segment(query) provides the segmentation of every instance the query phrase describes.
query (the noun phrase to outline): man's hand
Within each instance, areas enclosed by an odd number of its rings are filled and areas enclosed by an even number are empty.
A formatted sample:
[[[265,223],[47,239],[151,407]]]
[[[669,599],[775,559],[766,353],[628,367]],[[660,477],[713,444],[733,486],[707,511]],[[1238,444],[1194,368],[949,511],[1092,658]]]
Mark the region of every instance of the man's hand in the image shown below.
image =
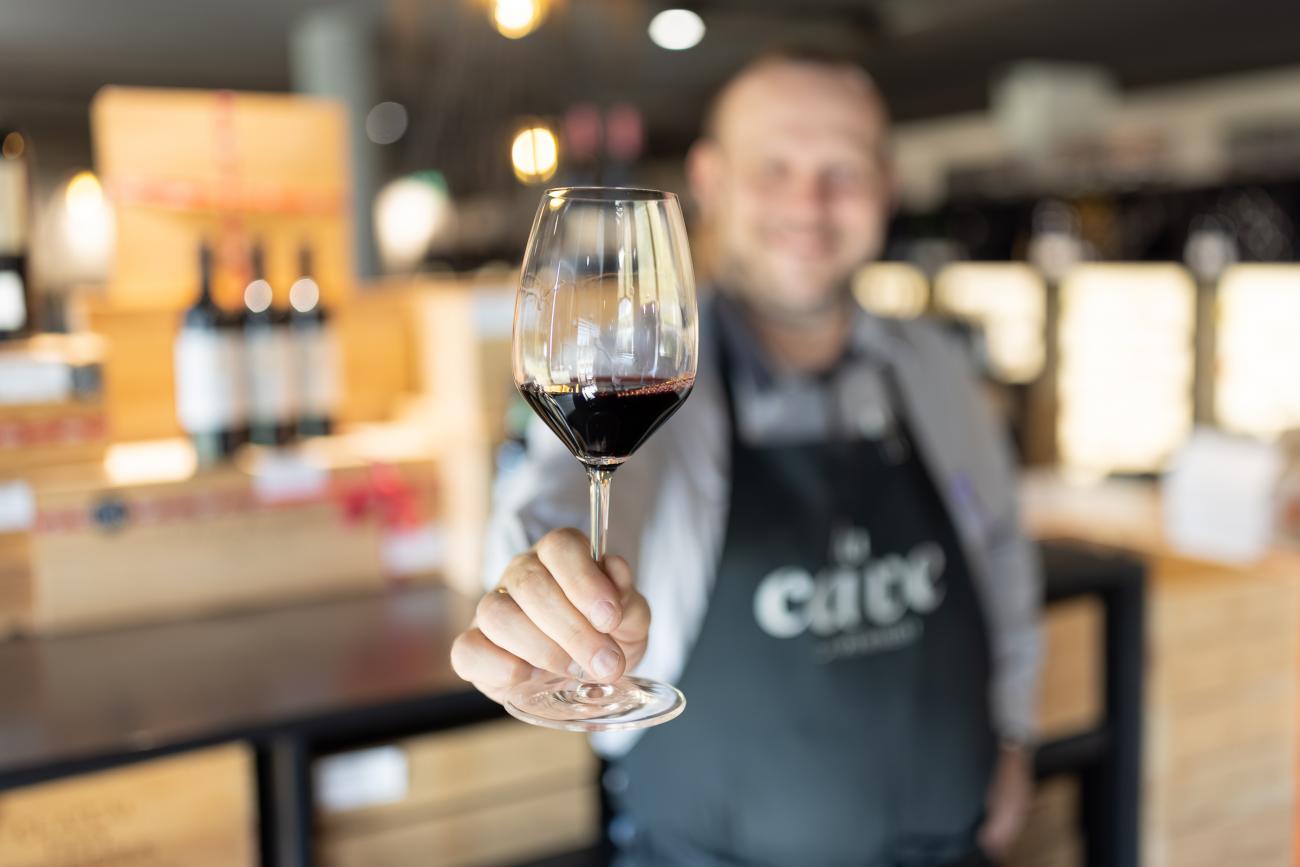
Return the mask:
[[[1017,745],[1005,744],[1001,747],[986,800],[986,818],[977,835],[977,842],[986,855],[996,860],[1005,859],[1022,831],[1033,795],[1034,787],[1031,756],[1027,750]]]
[[[547,534],[528,552],[511,561],[495,590],[486,594],[478,605],[474,625],[456,638],[451,651],[451,663],[457,674],[496,702],[503,702],[508,690],[540,670],[573,675],[581,668],[584,677],[601,682],[613,681],[635,665],[644,654],[651,614],[644,598],[636,591],[630,565],[619,556],[604,557],[604,570],[591,559],[588,537],[574,529],[561,529]]]

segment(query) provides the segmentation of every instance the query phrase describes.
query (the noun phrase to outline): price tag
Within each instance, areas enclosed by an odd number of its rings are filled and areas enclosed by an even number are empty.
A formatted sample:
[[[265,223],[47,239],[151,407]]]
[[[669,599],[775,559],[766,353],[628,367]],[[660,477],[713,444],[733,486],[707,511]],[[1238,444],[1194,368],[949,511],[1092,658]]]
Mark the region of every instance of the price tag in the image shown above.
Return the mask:
[[[252,468],[253,488],[258,500],[265,503],[311,500],[323,497],[327,492],[330,476],[329,469],[299,453],[277,451],[259,454]]]
[[[24,481],[0,482],[0,533],[24,532],[34,527],[36,511],[34,499],[30,486]]]
[[[390,575],[405,576],[425,574],[436,570],[444,565],[446,544],[443,531],[435,524],[427,523],[417,527],[387,530],[383,538],[381,555],[385,566]]]
[[[397,803],[407,796],[409,789],[409,764],[404,750],[397,746],[383,746],[325,757],[315,763],[315,792],[317,805],[326,813],[336,813],[374,806]]]

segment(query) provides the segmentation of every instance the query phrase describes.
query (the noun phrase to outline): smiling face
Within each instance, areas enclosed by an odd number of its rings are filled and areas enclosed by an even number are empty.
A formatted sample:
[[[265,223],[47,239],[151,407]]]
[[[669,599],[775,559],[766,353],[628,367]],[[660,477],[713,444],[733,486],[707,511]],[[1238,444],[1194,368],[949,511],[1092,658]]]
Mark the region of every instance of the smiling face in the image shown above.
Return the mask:
[[[762,313],[787,319],[821,315],[843,303],[853,271],[880,252],[893,191],[885,155],[887,117],[871,80],[854,68],[775,59],[745,72],[722,93],[713,118],[713,135],[693,147],[688,166],[693,193],[713,231],[721,280]]]

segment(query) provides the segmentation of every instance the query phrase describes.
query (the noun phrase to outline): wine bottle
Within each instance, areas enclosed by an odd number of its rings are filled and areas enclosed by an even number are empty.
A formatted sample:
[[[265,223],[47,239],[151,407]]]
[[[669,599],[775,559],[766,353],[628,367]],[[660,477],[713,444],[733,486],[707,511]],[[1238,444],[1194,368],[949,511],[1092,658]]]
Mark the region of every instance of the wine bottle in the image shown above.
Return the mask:
[[[207,465],[219,462],[229,457],[242,441],[245,421],[245,407],[242,372],[239,361],[239,333],[231,317],[214,302],[212,288],[212,251],[204,243],[199,249],[199,292],[196,301],[184,312],[174,349],[176,407],[181,428],[190,436],[201,464]]]
[[[321,299],[320,287],[313,276],[314,272],[311,249],[304,245],[299,256],[299,276],[290,289],[290,329],[292,334],[299,400],[298,433],[304,437],[326,435],[333,430],[339,390],[338,357],[333,325]]]
[[[272,446],[285,444],[293,440],[296,420],[296,398],[294,385],[293,356],[288,324],[288,312],[276,305],[273,288],[265,276],[264,253],[261,244],[255,244],[251,254],[252,278],[244,290],[243,333],[244,364],[249,398],[249,438],[255,444]]]
[[[0,339],[22,336],[31,330],[32,306],[28,270],[28,251],[30,232],[30,180],[28,142],[19,131],[0,124]]]

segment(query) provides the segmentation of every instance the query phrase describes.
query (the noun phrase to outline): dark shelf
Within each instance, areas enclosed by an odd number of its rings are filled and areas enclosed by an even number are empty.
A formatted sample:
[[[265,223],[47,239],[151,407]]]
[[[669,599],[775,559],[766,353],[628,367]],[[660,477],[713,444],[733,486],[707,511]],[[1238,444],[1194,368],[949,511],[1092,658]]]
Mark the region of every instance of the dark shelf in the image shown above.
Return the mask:
[[[381,738],[413,719],[480,717],[493,708],[450,670],[448,655],[451,640],[471,617],[470,602],[442,588],[413,588],[388,594],[74,636],[17,640],[0,644],[0,789],[123,762],[236,739],[258,740],[286,731],[317,733],[322,739],[344,742]]]

